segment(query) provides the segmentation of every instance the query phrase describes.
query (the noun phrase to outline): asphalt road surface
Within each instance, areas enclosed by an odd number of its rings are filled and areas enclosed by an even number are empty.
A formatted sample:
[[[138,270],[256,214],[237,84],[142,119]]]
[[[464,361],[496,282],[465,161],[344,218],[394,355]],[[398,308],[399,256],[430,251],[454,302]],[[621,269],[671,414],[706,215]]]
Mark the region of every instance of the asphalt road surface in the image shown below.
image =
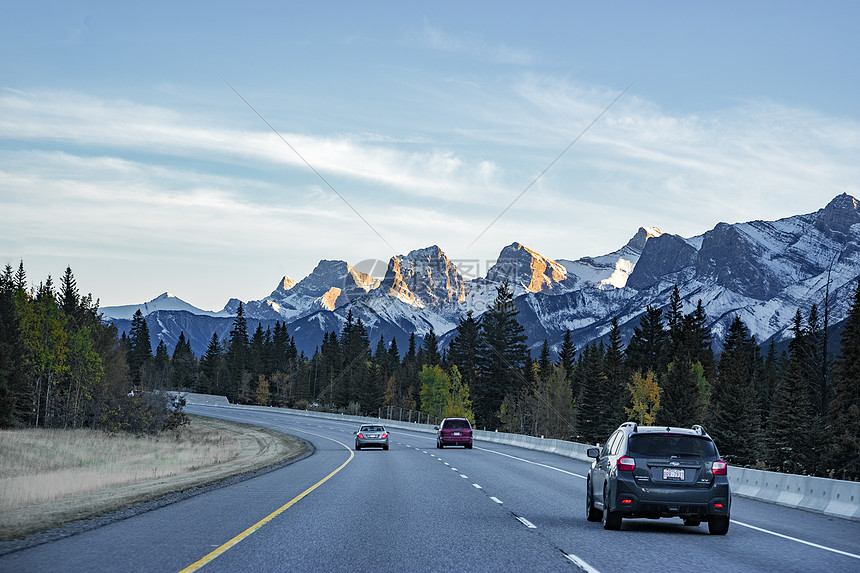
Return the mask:
[[[393,429],[389,450],[352,450],[356,423],[325,420],[281,412],[189,406],[187,411],[276,429],[304,438],[316,448],[313,455],[285,467],[108,525],[0,557],[0,572],[59,571],[258,571],[570,571],[631,572],[822,571],[860,571],[860,523],[734,497],[731,528],[726,536],[709,536],[706,524],[686,528],[679,519],[624,520],[621,531],[604,531],[599,523],[586,522],[584,510],[586,463],[550,454],[476,441],[473,449],[453,448],[437,450],[433,435]]]

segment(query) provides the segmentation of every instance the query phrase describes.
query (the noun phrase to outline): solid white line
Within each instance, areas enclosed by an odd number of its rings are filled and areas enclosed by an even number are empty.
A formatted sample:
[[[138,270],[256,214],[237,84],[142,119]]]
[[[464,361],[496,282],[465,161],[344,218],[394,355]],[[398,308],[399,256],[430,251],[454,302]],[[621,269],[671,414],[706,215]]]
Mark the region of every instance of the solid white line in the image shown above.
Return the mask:
[[[479,484],[475,483],[471,484],[477,489],[482,489],[482,488]]]
[[[584,479],[586,479],[586,476],[572,472],[571,472],[552,466],[532,461],[489,449],[483,448],[477,448],[477,449],[513,459],[534,465],[542,467],[563,473]]]
[[[537,526],[536,526],[529,521],[523,517],[518,516],[515,518],[528,528],[533,529],[537,528]]]
[[[585,572],[588,573],[599,573],[599,571],[594,568],[584,561],[578,557],[572,554],[565,554],[566,558],[572,562]]]
[[[731,520],[732,523],[765,533],[789,540],[810,546],[860,560],[860,555],[851,553],[811,542],[775,532],[748,524],[734,520]]]
[[[490,497],[490,499],[499,504],[502,504],[503,502],[497,498],[495,497]]]

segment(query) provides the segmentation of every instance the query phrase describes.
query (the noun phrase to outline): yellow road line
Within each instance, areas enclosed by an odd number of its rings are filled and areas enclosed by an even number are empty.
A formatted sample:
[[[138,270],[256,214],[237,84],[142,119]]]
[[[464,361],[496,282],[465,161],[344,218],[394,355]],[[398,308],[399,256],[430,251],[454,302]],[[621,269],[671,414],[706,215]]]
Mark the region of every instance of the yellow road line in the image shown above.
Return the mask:
[[[354,457],[354,453],[350,447],[337,440],[309,432],[296,430],[335,442],[346,448],[349,452],[350,456],[344,463],[321,480],[264,518],[197,561],[183,569],[178,573],[189,573],[198,570],[246,538],[306,496],[333,476],[346,466]]]

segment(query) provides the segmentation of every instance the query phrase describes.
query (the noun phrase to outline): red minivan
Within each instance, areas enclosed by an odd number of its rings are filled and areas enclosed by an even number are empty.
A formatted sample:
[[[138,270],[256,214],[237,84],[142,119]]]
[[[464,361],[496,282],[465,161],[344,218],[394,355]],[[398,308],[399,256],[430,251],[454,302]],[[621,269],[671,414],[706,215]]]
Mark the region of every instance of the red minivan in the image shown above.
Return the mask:
[[[442,421],[441,425],[434,428],[437,432],[437,448],[440,449],[447,445],[461,445],[468,449],[472,449],[472,428],[468,419],[464,418],[447,418]]]

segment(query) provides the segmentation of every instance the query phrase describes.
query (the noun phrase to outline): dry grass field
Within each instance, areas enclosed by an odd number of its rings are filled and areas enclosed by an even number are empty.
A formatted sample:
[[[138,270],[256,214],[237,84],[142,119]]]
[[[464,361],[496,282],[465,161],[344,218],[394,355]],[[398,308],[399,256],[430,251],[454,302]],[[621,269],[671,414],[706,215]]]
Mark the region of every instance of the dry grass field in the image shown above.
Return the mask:
[[[114,434],[83,429],[71,430],[47,429],[0,431],[0,512],[6,511],[138,482],[181,475],[235,459],[239,453],[239,439],[225,431],[191,425],[178,431],[159,436]]]
[[[242,473],[253,471],[297,457],[305,451],[304,442],[286,434],[209,418],[191,417],[191,425],[156,436],[134,436],[82,430],[0,430],[0,541],[17,538],[71,521],[89,517]]]

